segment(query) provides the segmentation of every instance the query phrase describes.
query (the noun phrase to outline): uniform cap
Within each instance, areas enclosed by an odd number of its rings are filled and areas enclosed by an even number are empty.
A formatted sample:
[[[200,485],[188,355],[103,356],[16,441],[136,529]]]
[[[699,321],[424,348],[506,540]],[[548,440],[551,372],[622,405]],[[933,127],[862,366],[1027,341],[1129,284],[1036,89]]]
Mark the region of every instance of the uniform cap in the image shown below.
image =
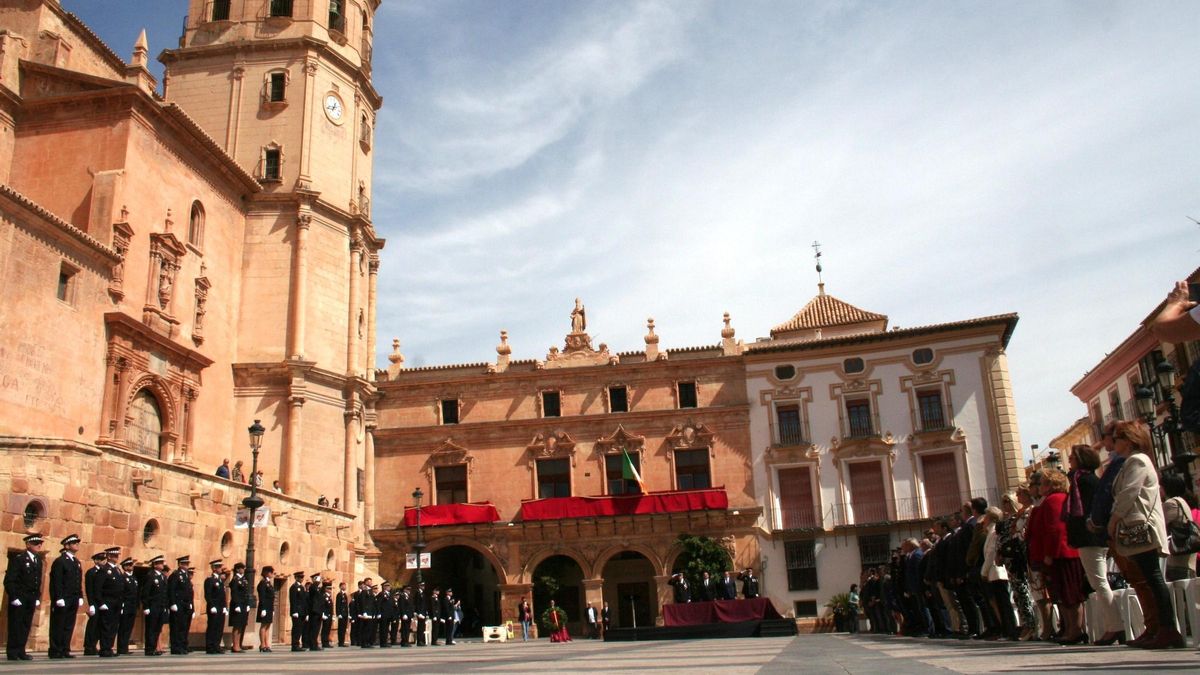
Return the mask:
[[[303,579],[305,575],[306,574],[302,571],[298,571],[293,573],[293,576],[297,579]]]
[[[159,563],[165,563],[165,558],[163,555],[159,555],[152,558],[148,561],[151,565]]]
[[[103,550],[93,554],[91,558],[94,561],[102,561],[106,559],[106,554]]]
[[[262,569],[262,574],[266,574],[273,573],[275,569],[271,566],[264,566]]]
[[[105,555],[112,557],[118,557],[121,551],[120,547],[115,546],[105,549]]]
[[[32,544],[41,544],[44,540],[41,535],[36,533],[32,533],[24,537],[23,540],[24,542]]]
[[[121,566],[132,566],[134,563],[134,558],[130,557],[120,562]]]
[[[214,568],[214,569],[223,566],[223,561],[219,559],[210,562],[210,566]]]
[[[74,543],[79,543],[81,540],[79,536],[75,534],[73,534],[61,540],[61,545],[64,547]]]
[[[190,555],[186,555],[176,559],[177,564],[185,564],[190,563]]]
[[[235,571],[240,569],[243,570],[246,568],[245,564],[241,562],[237,562],[233,567]]]

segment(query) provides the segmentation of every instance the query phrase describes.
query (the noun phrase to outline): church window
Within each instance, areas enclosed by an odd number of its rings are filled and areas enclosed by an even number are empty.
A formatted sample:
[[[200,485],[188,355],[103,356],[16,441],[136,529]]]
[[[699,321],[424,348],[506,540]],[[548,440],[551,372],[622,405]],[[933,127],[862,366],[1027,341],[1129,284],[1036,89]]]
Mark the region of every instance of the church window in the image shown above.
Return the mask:
[[[678,408],[694,408],[698,407],[697,390],[695,382],[680,382],[677,384],[678,396]]]
[[[435,467],[436,499],[436,504],[460,504],[467,503],[467,469],[466,465]]]
[[[541,393],[542,399],[542,417],[561,417],[561,394],[557,391],[544,391]]]
[[[345,4],[344,0],[330,0],[328,17],[329,19],[329,29],[344,32],[345,30]]]
[[[692,450],[678,450],[674,452],[676,483],[676,489],[682,490],[711,488],[711,480],[709,462],[709,452],[707,448]]]
[[[291,17],[293,14],[293,0],[270,0],[270,4],[269,9],[271,17]]]
[[[70,305],[74,305],[75,301],[75,296],[76,280],[79,269],[64,261],[60,265],[56,295],[58,300]]]
[[[159,403],[152,393],[143,389],[134,398],[130,406],[130,416],[133,420],[129,430],[129,440],[133,450],[141,454],[158,458],[160,451],[160,441],[162,430],[162,423]]]
[[[264,150],[263,161],[263,169],[262,178],[265,180],[279,180],[282,178],[281,173],[281,162],[282,164],[281,151],[279,148],[268,148]]]
[[[269,102],[281,102],[285,101],[287,77],[285,72],[274,72],[270,74],[269,85]]]
[[[230,10],[231,0],[213,0],[211,19],[213,21],[227,21],[230,17]]]
[[[202,204],[198,201],[194,201],[191,207],[189,220],[188,239],[188,243],[197,248],[202,248],[203,242],[205,219],[205,212]]]
[[[570,460],[565,458],[560,459],[546,459],[538,460],[536,464],[538,491],[538,498],[542,499],[558,497],[571,497],[570,472]]]

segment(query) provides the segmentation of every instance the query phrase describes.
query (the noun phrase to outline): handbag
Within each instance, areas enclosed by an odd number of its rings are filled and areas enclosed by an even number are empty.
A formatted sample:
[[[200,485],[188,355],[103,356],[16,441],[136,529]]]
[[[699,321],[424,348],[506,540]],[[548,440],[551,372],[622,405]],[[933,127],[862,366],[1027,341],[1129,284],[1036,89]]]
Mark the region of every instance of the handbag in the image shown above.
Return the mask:
[[[1130,525],[1119,523],[1117,527],[1117,539],[1120,546],[1125,549],[1138,549],[1152,546],[1152,537],[1150,527],[1148,521],[1143,521]]]
[[[1184,518],[1178,518],[1168,523],[1168,531],[1169,537],[1168,548],[1171,555],[1184,554],[1191,554],[1200,552],[1200,525],[1190,518],[1190,509],[1184,500],[1176,497],[1179,501],[1181,512]]]

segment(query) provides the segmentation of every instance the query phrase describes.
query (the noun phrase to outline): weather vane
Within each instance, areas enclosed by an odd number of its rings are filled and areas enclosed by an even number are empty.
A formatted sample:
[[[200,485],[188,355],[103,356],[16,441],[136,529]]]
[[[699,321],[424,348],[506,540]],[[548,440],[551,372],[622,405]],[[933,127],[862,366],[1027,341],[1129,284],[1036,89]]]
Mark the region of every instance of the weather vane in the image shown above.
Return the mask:
[[[820,248],[821,244],[817,241],[814,241],[811,246],[814,251],[814,259],[816,262],[815,269],[818,275],[819,286],[823,287],[822,271],[821,258],[822,254]]]

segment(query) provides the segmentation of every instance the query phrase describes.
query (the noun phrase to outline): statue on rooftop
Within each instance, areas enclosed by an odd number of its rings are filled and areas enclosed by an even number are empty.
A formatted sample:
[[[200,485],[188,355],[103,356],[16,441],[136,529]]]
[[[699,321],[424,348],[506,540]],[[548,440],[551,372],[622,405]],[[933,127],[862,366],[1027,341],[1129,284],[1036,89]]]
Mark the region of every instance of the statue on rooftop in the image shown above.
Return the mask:
[[[586,331],[586,310],[580,299],[576,297],[575,302],[575,306],[571,313],[572,333],[582,333]]]

